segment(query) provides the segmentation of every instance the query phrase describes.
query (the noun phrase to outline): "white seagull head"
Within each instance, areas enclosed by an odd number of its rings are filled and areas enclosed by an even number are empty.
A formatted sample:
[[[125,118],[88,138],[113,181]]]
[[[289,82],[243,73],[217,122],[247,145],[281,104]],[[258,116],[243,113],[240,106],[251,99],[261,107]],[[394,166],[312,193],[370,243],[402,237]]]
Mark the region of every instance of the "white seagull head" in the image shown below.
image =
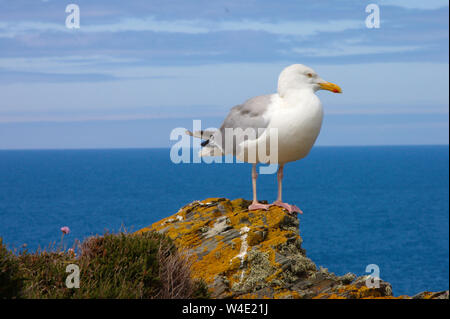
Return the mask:
[[[337,85],[333,83],[325,81],[311,68],[307,66],[300,64],[294,64],[285,68],[281,73],[278,80],[278,91],[279,95],[283,97],[292,92],[296,92],[303,89],[312,89],[314,92],[320,90],[327,90],[331,91],[335,93],[342,93],[341,88]]]

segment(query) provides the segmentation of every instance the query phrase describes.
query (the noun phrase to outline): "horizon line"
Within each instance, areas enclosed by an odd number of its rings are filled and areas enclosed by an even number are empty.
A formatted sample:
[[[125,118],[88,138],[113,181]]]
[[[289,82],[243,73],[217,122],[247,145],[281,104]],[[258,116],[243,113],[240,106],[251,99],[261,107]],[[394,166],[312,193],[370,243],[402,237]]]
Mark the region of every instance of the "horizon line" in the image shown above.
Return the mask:
[[[81,151],[86,150],[86,151],[105,150],[140,150],[165,149],[170,150],[171,146],[166,147],[96,147],[62,148],[0,148],[0,152],[5,151],[77,151],[77,150]],[[312,148],[327,148],[334,147],[338,148],[351,147],[434,147],[438,146],[441,147],[445,146],[449,147],[450,145],[449,143],[445,144],[383,144],[355,145],[317,145]],[[188,147],[191,149],[197,150],[201,148],[196,148]]]

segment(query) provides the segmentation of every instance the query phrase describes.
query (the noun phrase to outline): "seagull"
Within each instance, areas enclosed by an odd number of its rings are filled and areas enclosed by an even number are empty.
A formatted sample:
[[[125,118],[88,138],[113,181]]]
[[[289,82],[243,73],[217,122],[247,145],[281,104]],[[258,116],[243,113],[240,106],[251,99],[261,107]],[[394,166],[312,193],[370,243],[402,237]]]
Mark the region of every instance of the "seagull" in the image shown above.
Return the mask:
[[[283,69],[279,76],[277,93],[253,97],[241,104],[233,107],[223,122],[219,130],[211,131],[185,131],[188,135],[202,139],[200,156],[223,156],[231,154],[240,160],[252,164],[252,182],[253,200],[248,209],[253,210],[263,209],[268,210],[270,206],[278,206],[284,208],[290,213],[303,213],[297,206],[282,202],[282,188],[283,170],[286,163],[299,160],[307,156],[314,144],[321,130],[323,115],[322,103],[315,93],[319,90],[328,90],[335,93],[342,93],[341,88],[335,84],[324,80],[310,67],[300,64],[294,64]],[[270,157],[265,163],[278,164],[277,178],[278,184],[278,195],[276,200],[271,204],[260,203],[257,198],[257,180],[258,176],[256,165],[263,162],[258,148],[271,152]],[[270,146],[272,137],[277,137],[274,150]],[[227,139],[229,130],[237,134]],[[250,134],[252,129],[255,134]]]

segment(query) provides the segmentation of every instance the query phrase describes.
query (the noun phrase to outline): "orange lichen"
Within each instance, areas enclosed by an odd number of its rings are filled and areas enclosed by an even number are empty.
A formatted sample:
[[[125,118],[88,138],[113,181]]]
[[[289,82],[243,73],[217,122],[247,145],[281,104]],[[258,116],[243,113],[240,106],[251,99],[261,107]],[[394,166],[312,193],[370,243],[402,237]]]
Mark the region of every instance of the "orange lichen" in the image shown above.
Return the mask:
[[[273,298],[276,299],[300,299],[300,294],[299,296],[298,292],[284,289],[274,294]]]
[[[241,199],[230,201],[217,198],[209,198],[202,201],[193,203],[182,208],[174,216],[165,218],[155,223],[151,226],[140,230],[139,233],[151,230],[163,232],[172,239],[181,247],[195,249],[205,243],[203,235],[207,230],[214,226],[214,222],[220,217],[225,215],[231,227],[237,231],[241,231],[244,227],[248,227],[246,239],[247,250],[251,250],[256,244],[261,252],[266,252],[271,265],[276,266],[274,248],[286,242],[286,237],[292,236],[292,232],[281,229],[280,226],[286,214],[280,207],[272,207],[267,211],[255,211],[250,212],[245,208],[245,201]],[[212,283],[217,275],[225,275],[231,286],[239,281],[245,271],[240,268],[244,260],[238,257],[242,244],[242,238],[238,237],[231,240],[230,244],[224,244],[224,235],[216,235],[211,239],[217,246],[209,251],[207,244],[200,249],[203,254],[202,258],[195,259],[192,265],[193,275],[203,279],[208,283]],[[274,279],[281,272],[281,268],[269,277],[268,280]],[[218,204],[222,205],[222,210],[217,209]],[[245,258],[245,252],[241,258]],[[188,215],[193,215],[190,219]]]
[[[208,283],[213,282],[215,277],[219,274],[228,274],[238,269],[241,263],[238,258],[234,258],[239,252],[240,243],[240,239],[236,238],[234,242],[236,243],[235,249],[231,245],[227,245],[222,242],[218,243],[217,247],[211,251],[200,260],[199,260],[192,265],[193,275],[198,278],[202,278]]]
[[[258,299],[258,295],[254,293],[247,293],[249,294],[244,294],[237,297],[237,299]]]
[[[276,252],[283,253],[283,249],[295,249],[294,256],[287,256],[298,260],[305,253],[300,250],[301,239],[298,228],[298,219],[289,215],[280,207],[273,206],[266,210],[248,211],[249,202],[242,199],[229,200],[221,198],[209,198],[202,201],[196,201],[183,207],[175,214],[138,231],[138,234],[152,230],[164,233],[173,240],[178,247],[191,253],[193,277],[203,279],[211,289],[222,280],[221,298],[235,297],[248,299],[255,298],[301,298],[298,291],[287,289],[283,283],[286,275],[280,264],[276,262]],[[351,284],[343,285],[331,276],[317,282],[312,286],[307,288],[307,296],[319,299],[374,298],[397,299],[410,298],[406,296],[395,297],[383,295],[384,291]],[[433,298],[434,293],[424,293],[423,298]],[[294,272],[288,280],[297,280]],[[249,254],[256,259],[248,259]],[[297,245],[291,245],[295,240]],[[257,294],[254,289],[260,289]]]

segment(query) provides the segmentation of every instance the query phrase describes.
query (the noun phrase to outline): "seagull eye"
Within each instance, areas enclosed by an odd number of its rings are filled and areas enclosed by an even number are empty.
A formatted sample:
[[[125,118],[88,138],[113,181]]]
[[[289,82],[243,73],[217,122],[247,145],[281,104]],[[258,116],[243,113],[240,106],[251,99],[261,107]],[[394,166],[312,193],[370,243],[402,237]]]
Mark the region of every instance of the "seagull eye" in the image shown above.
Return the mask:
[[[313,77],[312,73],[307,73],[307,75],[310,79],[311,78]]]

